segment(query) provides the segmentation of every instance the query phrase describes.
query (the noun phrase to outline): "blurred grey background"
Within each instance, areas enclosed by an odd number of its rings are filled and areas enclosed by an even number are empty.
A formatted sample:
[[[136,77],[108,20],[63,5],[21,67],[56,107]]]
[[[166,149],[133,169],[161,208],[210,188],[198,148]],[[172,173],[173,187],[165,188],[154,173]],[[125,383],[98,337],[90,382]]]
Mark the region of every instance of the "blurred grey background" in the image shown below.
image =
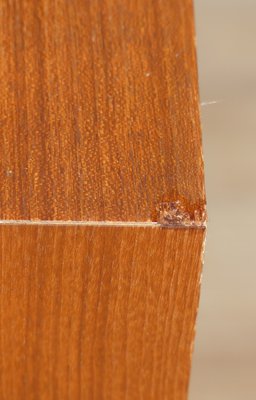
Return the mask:
[[[256,210],[256,0],[194,0],[196,21],[200,89],[205,166],[209,221],[199,314],[190,388],[189,400],[256,400]]]

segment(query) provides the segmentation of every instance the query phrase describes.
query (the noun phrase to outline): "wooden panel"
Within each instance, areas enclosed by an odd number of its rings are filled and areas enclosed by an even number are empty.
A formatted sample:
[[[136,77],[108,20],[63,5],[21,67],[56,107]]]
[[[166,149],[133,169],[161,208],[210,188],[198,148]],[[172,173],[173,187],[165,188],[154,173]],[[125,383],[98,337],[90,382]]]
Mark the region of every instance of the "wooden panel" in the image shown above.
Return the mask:
[[[2,0],[0,6],[0,153],[0,220],[35,220],[156,221],[159,203],[179,200],[193,220],[194,212],[203,210],[205,201],[203,182],[196,65],[194,46],[193,12],[191,0],[23,0]]]
[[[172,229],[143,227],[51,226],[7,226],[0,226],[1,253],[0,336],[0,384],[1,400],[42,400],[61,399],[105,400],[167,399],[184,400],[186,396],[196,313],[197,309],[201,266],[201,252],[204,233],[203,229]]]
[[[0,236],[1,261],[0,400],[55,400],[186,399],[195,320],[198,303],[202,245],[204,236],[205,206],[192,5],[191,0],[2,0],[0,4]]]

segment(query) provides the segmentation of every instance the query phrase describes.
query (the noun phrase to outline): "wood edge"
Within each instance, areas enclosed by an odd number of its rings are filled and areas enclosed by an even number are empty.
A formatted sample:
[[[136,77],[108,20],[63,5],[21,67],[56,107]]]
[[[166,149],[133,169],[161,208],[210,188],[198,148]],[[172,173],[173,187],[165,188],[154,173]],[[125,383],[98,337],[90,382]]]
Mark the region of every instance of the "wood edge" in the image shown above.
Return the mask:
[[[206,205],[204,205],[199,209],[194,210],[192,213],[187,211],[179,199],[178,201],[167,202],[163,202],[159,204],[157,208],[158,216],[157,220],[160,225],[170,227],[176,227],[199,228],[206,228],[207,222],[207,218]]]
[[[166,228],[177,229],[181,228],[190,229],[206,229],[206,224],[193,222],[189,225],[181,221],[177,222],[173,222],[165,223],[148,221],[144,222],[130,221],[76,221],[52,220],[0,220],[0,226],[11,225],[16,225],[39,226],[78,226],[113,227],[135,227]]]

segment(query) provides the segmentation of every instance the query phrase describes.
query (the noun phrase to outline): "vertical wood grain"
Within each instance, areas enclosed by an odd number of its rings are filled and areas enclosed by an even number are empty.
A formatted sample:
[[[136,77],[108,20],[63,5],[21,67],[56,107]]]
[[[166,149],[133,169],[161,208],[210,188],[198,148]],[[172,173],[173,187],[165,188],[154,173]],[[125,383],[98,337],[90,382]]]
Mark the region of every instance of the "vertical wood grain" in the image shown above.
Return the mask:
[[[140,399],[186,399],[195,320],[198,301],[203,230],[179,229],[115,227],[13,226],[0,226],[1,252],[0,338],[1,400],[59,399],[82,400],[121,399],[133,400]]]
[[[157,221],[156,209],[160,202],[181,200],[189,214],[203,209],[205,201],[198,101],[197,75],[194,42],[193,14],[191,0],[21,0],[2,0],[0,4],[0,177],[0,220],[26,220]]]
[[[202,246],[205,222],[205,197],[200,127],[192,0],[1,0],[0,5],[0,266],[0,400],[186,400],[191,354],[198,301]]]

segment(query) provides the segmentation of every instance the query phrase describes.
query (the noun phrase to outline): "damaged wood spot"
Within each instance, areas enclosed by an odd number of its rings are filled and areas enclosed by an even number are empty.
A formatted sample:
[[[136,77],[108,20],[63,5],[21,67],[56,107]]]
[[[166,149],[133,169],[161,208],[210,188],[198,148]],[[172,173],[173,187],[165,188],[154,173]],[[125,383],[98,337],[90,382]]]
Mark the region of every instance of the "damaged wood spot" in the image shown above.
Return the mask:
[[[184,207],[179,200],[177,201],[159,203],[161,204],[157,207],[158,217],[158,223],[164,226],[177,227],[206,227],[206,210],[201,211],[195,210],[192,214],[186,211]]]

